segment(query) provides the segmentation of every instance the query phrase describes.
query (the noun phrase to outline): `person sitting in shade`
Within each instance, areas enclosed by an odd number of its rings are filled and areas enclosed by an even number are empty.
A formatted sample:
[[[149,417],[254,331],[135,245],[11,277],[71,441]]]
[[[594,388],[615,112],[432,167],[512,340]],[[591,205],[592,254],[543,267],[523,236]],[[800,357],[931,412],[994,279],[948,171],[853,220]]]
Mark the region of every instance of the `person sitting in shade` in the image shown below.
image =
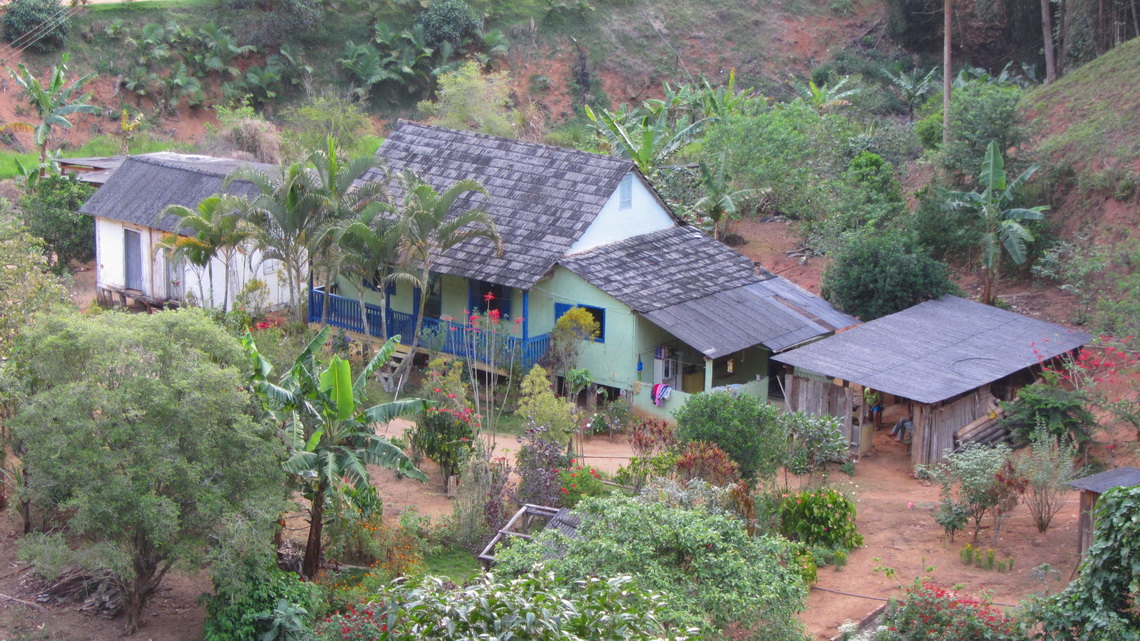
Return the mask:
[[[907,416],[899,419],[890,433],[890,437],[900,442],[905,442],[907,436],[913,429],[913,408],[909,407]]]
[[[863,392],[865,406],[870,412],[875,429],[879,429],[881,426],[882,415],[883,409],[881,392],[867,386]]]

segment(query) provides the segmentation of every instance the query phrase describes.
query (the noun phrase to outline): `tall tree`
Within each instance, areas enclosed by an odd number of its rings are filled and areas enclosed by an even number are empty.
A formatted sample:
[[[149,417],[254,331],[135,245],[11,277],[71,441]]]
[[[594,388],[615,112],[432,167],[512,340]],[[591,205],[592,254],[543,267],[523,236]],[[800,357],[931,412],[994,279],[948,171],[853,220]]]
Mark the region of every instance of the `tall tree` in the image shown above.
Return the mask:
[[[418,272],[418,284],[423,292],[430,292],[433,262],[441,254],[461,243],[478,238],[489,240],[495,244],[498,252],[502,252],[502,243],[493,220],[487,213],[477,208],[451,214],[451,208],[464,194],[475,193],[489,197],[488,191],[478,182],[473,180],[459,180],[441,193],[408,169],[396,175],[402,202],[388,209],[402,220],[400,233],[403,237],[403,263]],[[415,328],[411,343],[412,355],[418,346],[428,296],[419,296]],[[413,360],[410,356],[404,359],[394,377],[400,385]]]
[[[1040,0],[1042,19],[1042,26],[1046,73],[1045,84],[1050,84],[1056,80],[1058,73],[1056,61],[1056,50],[1054,46],[1051,0]]]
[[[176,220],[174,233],[165,234],[158,245],[186,257],[197,266],[205,266],[210,284],[210,298],[208,306],[215,305],[214,293],[213,258],[220,257],[224,269],[222,312],[227,311],[230,291],[230,275],[234,258],[245,251],[247,243],[253,236],[253,232],[240,214],[241,203],[231,196],[211,196],[201,201],[194,210],[178,205],[171,205],[158,215],[158,220],[172,215]]]
[[[981,218],[984,228],[981,241],[983,272],[983,285],[982,302],[993,306],[997,293],[997,286],[1003,254],[1008,254],[1015,264],[1020,265],[1026,261],[1026,243],[1033,240],[1032,234],[1021,222],[1027,220],[1042,220],[1048,207],[1044,206],[1029,208],[1006,207],[1013,201],[1019,188],[1026,183],[1039,168],[1037,164],[1032,165],[1015,179],[1008,183],[1001,152],[996,142],[991,142],[987,148],[979,180],[984,189],[977,192],[953,192],[949,194],[952,206],[973,209]]]
[[[46,572],[65,563],[108,575],[121,592],[129,632],[141,626],[143,609],[175,563],[198,563],[223,525],[240,518],[267,525],[287,507],[281,499],[285,480],[279,465],[280,447],[272,432],[251,419],[240,344],[198,310],[186,310],[148,315],[52,316],[25,330],[11,368],[34,391],[10,425],[26,449],[22,463],[32,471],[28,488],[38,507],[56,514],[65,532],[27,536],[21,547]]]
[[[408,399],[366,407],[366,385],[369,377],[388,361],[398,342],[398,336],[388,340],[353,382],[349,362],[336,356],[322,369],[315,356],[330,334],[326,327],[306,347],[276,385],[268,380],[272,366],[261,357],[250,335],[245,338],[247,353],[255,364],[253,384],[268,411],[283,431],[290,454],[283,465],[309,503],[309,529],[302,566],[302,575],[312,579],[317,573],[323,558],[322,535],[327,504],[332,504],[335,513],[343,503],[343,491],[350,485],[358,489],[370,487],[371,479],[366,466],[370,464],[397,470],[404,475],[426,482],[427,478],[400,448],[375,433],[375,424],[389,422],[395,418],[418,413],[430,405],[420,399]]]
[[[309,255],[313,264],[322,267],[325,272],[325,292],[329,291],[339,272],[343,254],[338,246],[338,231],[355,216],[377,209],[386,199],[386,182],[364,179],[367,173],[380,168],[381,162],[377,156],[366,154],[346,161],[337,148],[335,139],[330,134],[326,139],[326,148],[313,151],[305,160],[310,169],[310,188],[319,205],[319,215],[323,222],[324,231],[314,237],[314,242],[309,248]],[[327,323],[329,296],[323,296],[322,323]]]
[[[10,75],[20,86],[25,93],[30,105],[38,117],[40,123],[10,123],[8,128],[32,131],[34,143],[40,150],[40,177],[46,175],[48,168],[48,148],[54,127],[71,128],[73,123],[67,117],[77,113],[101,114],[100,108],[86,103],[92,97],[90,92],[82,94],[77,93],[95,77],[94,73],[84,76],[67,85],[66,78],[69,55],[64,53],[59,64],[51,69],[49,82],[45,85],[28,70],[23,63],[18,63],[16,71],[8,70]]]
[[[943,40],[943,146],[949,142],[951,92],[953,84],[951,59],[952,33],[952,0],[943,0],[943,27],[944,31]]]

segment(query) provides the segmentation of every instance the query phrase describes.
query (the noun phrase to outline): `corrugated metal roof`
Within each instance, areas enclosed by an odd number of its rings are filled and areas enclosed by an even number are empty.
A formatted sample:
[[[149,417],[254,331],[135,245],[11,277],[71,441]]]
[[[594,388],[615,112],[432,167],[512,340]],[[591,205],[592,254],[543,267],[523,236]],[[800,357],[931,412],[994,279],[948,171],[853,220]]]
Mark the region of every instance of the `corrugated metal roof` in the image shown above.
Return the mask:
[[[493,244],[478,237],[453,248],[436,258],[435,271],[515,287],[530,288],[550,270],[594,220],[623,177],[634,169],[630,160],[402,121],[376,152],[393,174],[408,168],[439,190],[463,179],[477,179],[490,193],[489,201],[481,195],[468,196],[454,203],[455,212],[481,207],[493,218],[504,245],[502,255],[496,257]],[[379,171],[368,174],[370,180],[382,180]]]
[[[242,181],[236,181],[223,191],[224,179],[235,170],[246,167],[268,172],[278,170],[272,165],[205,156],[159,152],[128,157],[106,182],[80,209],[81,213],[168,231],[174,231],[175,218],[169,216],[156,223],[156,219],[169,205],[180,205],[193,209],[205,198],[221,192],[242,196],[252,196],[258,193],[252,184]]]
[[[828,322],[808,315],[780,299],[796,286],[782,278],[776,277],[757,283],[723,291],[666,308],[646,312],[645,317],[710,358],[716,358],[760,344],[777,352],[829,333],[838,327],[851,326],[859,321],[829,308],[824,314]],[[803,297],[816,298],[801,290]],[[819,308],[814,301],[808,307]],[[816,299],[825,306],[826,302]]]
[[[960,298],[948,296],[936,301],[929,301],[891,315],[869,322],[837,335],[774,357],[776,361],[873,388],[923,403],[931,403],[947,399],[1083,345],[1092,338],[1086,333]]]
[[[1131,487],[1140,486],[1140,469],[1129,467],[1121,467],[1096,474],[1070,482],[1069,485],[1075,488],[1100,493],[1119,487]]]

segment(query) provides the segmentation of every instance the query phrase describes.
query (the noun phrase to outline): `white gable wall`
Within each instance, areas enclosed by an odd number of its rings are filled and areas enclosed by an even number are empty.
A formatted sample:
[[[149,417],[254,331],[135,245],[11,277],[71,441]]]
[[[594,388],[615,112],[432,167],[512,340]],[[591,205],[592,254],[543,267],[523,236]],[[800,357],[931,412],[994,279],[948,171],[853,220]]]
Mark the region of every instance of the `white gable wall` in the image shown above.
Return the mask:
[[[169,298],[173,292],[167,292],[166,267],[166,251],[157,247],[164,233],[160,230],[96,217],[96,285],[104,287],[124,288],[126,284],[124,229],[139,231],[141,243],[143,294],[160,299]],[[247,281],[256,278],[268,284],[268,307],[285,306],[289,301],[289,292],[278,261],[263,259],[259,251],[251,247],[244,254],[238,253],[230,266],[229,299],[230,307]],[[192,300],[199,304],[211,299],[211,284],[208,269],[199,270],[184,262],[181,278],[182,301]],[[213,282],[213,296],[209,307],[222,307],[226,266],[219,257],[212,260]]]
[[[613,193],[589,227],[567,253],[571,254],[580,252],[635,236],[665,229],[676,225],[676,221],[651,192],[640,175],[631,172],[632,180],[631,206],[625,210],[620,207],[620,187]]]

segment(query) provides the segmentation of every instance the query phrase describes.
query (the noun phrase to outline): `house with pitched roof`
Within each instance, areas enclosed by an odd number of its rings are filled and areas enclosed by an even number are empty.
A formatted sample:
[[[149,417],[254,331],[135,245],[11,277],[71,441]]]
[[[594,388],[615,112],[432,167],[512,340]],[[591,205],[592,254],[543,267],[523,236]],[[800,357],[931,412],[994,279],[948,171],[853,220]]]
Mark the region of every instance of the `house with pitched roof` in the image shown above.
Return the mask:
[[[264,303],[270,307],[288,304],[288,290],[280,279],[278,261],[266,260],[251,242],[228,267],[220,258],[213,258],[210,265],[200,268],[179,259],[158,246],[164,235],[186,233],[177,228],[177,218],[160,216],[169,205],[181,205],[193,209],[206,198],[222,192],[244,197],[255,195],[258,190],[249,182],[237,181],[225,185],[226,177],[239,168],[249,167],[265,170],[276,170],[275,166],[206,156],[159,152],[113,159],[114,164],[101,165],[94,159],[83,159],[86,165],[100,169],[101,186],[78,211],[96,218],[96,288],[98,300],[107,305],[134,301],[146,307],[175,307],[187,302],[209,307],[222,307],[228,282],[228,300],[232,303],[245,286],[255,279],[264,283]]]
[[[769,395],[769,356],[858,323],[788,280],[767,272],[736,251],[679,222],[630,160],[401,121],[377,152],[392,175],[408,168],[440,191],[463,179],[476,179],[488,189],[489,197],[470,193],[453,206],[457,212],[479,207],[493,217],[504,246],[500,255],[486,239],[470,239],[437,257],[431,291],[422,292],[407,283],[365,292],[370,321],[386,309],[389,332],[410,343],[421,296],[427,296],[424,330],[443,352],[462,355],[470,341],[469,314],[498,310],[508,349],[524,369],[543,359],[555,321],[573,307],[586,308],[602,328],[597,339],[584,346],[577,366],[589,370],[595,383],[614,393],[631,395],[637,409],[667,417],[692,394],[718,388],[764,398]],[[363,332],[358,296],[366,285],[342,277],[330,302],[329,324]],[[310,320],[319,322],[326,292],[319,288],[310,293]],[[380,322],[369,322],[372,332],[380,331]],[[369,179],[384,180],[378,171]]]

